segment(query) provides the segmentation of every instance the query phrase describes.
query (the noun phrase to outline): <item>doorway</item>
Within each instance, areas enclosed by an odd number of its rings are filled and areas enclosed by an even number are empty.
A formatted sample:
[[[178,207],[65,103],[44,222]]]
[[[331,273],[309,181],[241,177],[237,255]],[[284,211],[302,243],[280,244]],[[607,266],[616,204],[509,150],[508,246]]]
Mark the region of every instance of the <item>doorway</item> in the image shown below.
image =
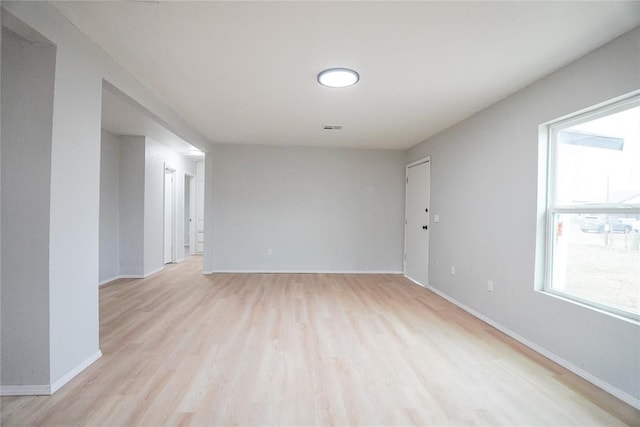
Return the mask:
[[[429,231],[430,183],[430,158],[426,158],[410,164],[406,168],[406,214],[405,237],[405,251],[404,272],[405,276],[422,285],[427,286],[428,280]]]
[[[175,211],[175,202],[174,204],[175,194],[174,180],[175,170],[169,168],[165,168],[164,193],[164,264],[175,262]]]
[[[184,238],[185,256],[195,254],[195,243],[196,235],[195,228],[196,224],[195,219],[195,197],[195,185],[196,183],[195,176],[185,173],[184,188]]]

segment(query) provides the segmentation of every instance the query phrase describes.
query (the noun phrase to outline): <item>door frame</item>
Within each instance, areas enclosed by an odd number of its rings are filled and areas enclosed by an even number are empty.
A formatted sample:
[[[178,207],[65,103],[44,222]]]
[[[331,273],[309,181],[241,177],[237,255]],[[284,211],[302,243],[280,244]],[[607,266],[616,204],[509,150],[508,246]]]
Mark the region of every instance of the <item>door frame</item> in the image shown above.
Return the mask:
[[[403,265],[403,276],[408,277],[406,274],[407,243],[408,201],[408,185],[409,169],[412,167],[417,166],[424,163],[430,163],[431,167],[431,156],[427,156],[416,161],[410,163],[406,165],[405,170],[405,223],[404,242]],[[429,181],[430,183],[431,170],[429,167]],[[419,284],[426,287],[428,284]],[[429,194],[430,192],[430,184],[429,186]],[[430,199],[430,193],[429,195],[429,201]],[[430,238],[428,244],[430,244]]]
[[[170,263],[174,263],[177,261],[176,238],[176,180],[177,173],[176,169],[165,163],[163,171],[164,172],[163,177],[163,266]],[[170,261],[165,263],[166,257],[165,248],[166,242],[166,229],[167,231],[166,222],[166,199],[167,195],[166,180],[168,172],[172,177],[172,182],[170,190],[171,192],[171,204],[170,208],[171,212],[171,220],[169,226],[171,234],[171,248]]]
[[[190,255],[195,255],[196,237],[196,179],[196,175],[185,171],[185,180],[186,182],[188,177],[189,193],[189,215],[190,219],[189,226],[189,247]],[[187,200],[184,200],[185,208],[187,204]]]

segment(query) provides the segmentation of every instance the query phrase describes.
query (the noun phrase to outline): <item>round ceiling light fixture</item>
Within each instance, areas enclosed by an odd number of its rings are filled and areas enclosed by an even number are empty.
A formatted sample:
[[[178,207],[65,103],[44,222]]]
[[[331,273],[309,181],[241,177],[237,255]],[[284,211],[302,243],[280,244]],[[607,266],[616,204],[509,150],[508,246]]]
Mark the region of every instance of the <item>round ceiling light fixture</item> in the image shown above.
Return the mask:
[[[331,68],[323,71],[318,74],[317,79],[320,84],[327,87],[338,88],[348,87],[356,84],[359,80],[359,74],[354,70],[346,68]]]

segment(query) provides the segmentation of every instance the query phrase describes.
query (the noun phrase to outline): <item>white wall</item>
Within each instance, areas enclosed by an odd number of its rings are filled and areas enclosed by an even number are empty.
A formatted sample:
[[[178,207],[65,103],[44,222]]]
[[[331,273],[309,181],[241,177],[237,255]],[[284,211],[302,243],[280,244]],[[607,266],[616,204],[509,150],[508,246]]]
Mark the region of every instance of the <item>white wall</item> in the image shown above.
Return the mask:
[[[55,58],[56,47],[34,44],[3,28],[2,45],[1,104],[2,150],[2,207],[1,310],[0,346],[1,350],[0,373],[3,385],[45,385],[49,383],[49,252],[51,144]]]
[[[191,200],[190,187],[189,181],[185,176],[184,183],[184,197],[185,201],[184,206],[184,212],[183,223],[179,226],[183,227],[183,234],[184,240],[180,243],[184,246],[190,246],[190,226],[189,219],[192,215],[188,201]],[[195,197],[195,194],[192,196]]]
[[[431,286],[557,356],[630,402],[640,403],[640,327],[635,324],[535,291],[536,263],[536,228],[544,229],[544,222],[537,205],[538,177],[538,125],[640,88],[640,30],[635,30],[449,129],[410,149],[407,162],[431,155],[431,213],[440,215],[440,223],[432,223],[429,261]],[[494,280],[494,292],[487,293],[487,282]],[[451,264],[457,268],[453,277],[449,272]]]
[[[93,58],[80,56],[78,51],[86,46],[84,42],[58,45],[57,53],[52,140],[51,173],[50,237],[50,312],[51,384],[55,383],[72,369],[89,359],[94,358],[99,351],[98,322],[98,280],[100,131],[101,101],[102,84]]]
[[[205,248],[205,242],[207,233],[206,228],[210,226],[208,237],[212,237],[212,221],[208,221],[209,226],[205,220],[205,212],[213,212],[212,195],[213,185],[205,185],[207,179],[213,176],[212,156],[207,155],[207,160],[196,162],[196,182],[195,209],[196,213],[195,217],[196,223],[195,227],[196,235],[195,243],[196,247],[196,254],[210,253],[212,246],[210,245]],[[205,255],[205,264],[207,257]]]
[[[195,175],[196,171],[195,162],[187,159],[182,155],[147,137],[145,145],[145,153],[144,172],[145,176],[144,197],[144,271],[146,276],[164,268],[164,187],[165,167],[175,170],[174,179],[176,208],[175,213],[175,246],[176,262],[184,259],[184,176],[185,172]]]
[[[432,227],[431,276],[434,286],[633,397],[640,398],[638,326],[533,291],[535,260],[537,124],[638,88],[637,32],[594,53],[411,150],[408,159],[432,155],[432,207],[443,216],[439,227]],[[221,159],[207,158],[207,166],[215,164],[221,171],[206,169],[216,187],[207,192],[207,204],[215,202],[213,217],[208,217],[207,232],[216,235],[204,264],[217,268],[401,269],[402,241],[403,190],[387,188],[395,185],[393,160],[381,161],[379,175],[388,177],[383,184],[360,160],[347,161],[364,174],[365,193],[358,173],[347,175],[342,157],[320,148],[318,157],[293,149],[264,148],[264,160],[256,148],[220,148]],[[49,239],[49,299],[50,384],[60,384],[96,357],[98,353],[98,315],[97,294],[98,271],[100,127],[102,79],[107,80],[164,121],[174,133],[208,151],[208,142],[45,2],[2,2],[2,6],[57,45],[51,148]],[[326,239],[325,234],[341,242],[341,230],[366,239],[352,253]],[[345,216],[310,209],[314,206],[341,208]],[[383,193],[382,202],[366,199],[370,182],[375,192]],[[246,256],[247,262],[239,265],[224,251],[226,242],[232,254]],[[299,203],[309,199],[309,188],[328,204]],[[264,176],[251,169],[274,170],[275,178],[260,182]],[[485,290],[487,277],[496,281],[496,291],[489,296]],[[459,268],[454,280],[444,272],[450,262]],[[301,241],[312,244],[301,256],[293,251]],[[4,154],[2,162],[2,187],[9,180]],[[332,175],[344,176],[347,189],[339,188]],[[2,326],[22,332],[22,324],[4,322]],[[336,249],[339,253],[315,257],[318,250]],[[284,237],[276,241],[273,227],[281,227]],[[275,249],[272,258],[264,260],[266,246]],[[218,178],[237,178],[240,182],[220,182]],[[3,193],[2,223],[7,217]],[[43,289],[31,298],[47,298]],[[265,198],[255,188],[263,188],[271,197]],[[300,213],[308,214],[310,219],[300,223]],[[28,365],[20,365],[21,374],[28,373]],[[299,167],[303,160],[310,160],[308,168]],[[325,195],[322,188],[338,189]],[[42,103],[41,93],[31,99]],[[404,177],[402,164],[396,174]],[[250,195],[256,202],[246,203]],[[3,246],[3,264],[7,251]]]
[[[386,150],[363,150],[298,147],[294,148],[279,147],[216,145],[211,169],[207,163],[207,175],[212,168],[213,182],[207,179],[207,185],[213,184],[213,216],[204,219],[213,223],[213,270],[240,271],[401,271],[403,254],[405,152]]]
[[[49,343],[50,386],[53,390],[62,385],[99,356],[98,322],[100,150],[101,96],[104,78],[157,117],[168,129],[206,151],[210,143],[81,33],[47,2],[16,2],[2,1],[2,8],[55,44],[57,48],[52,121],[49,226]],[[19,331],[22,326],[13,322],[6,326]],[[34,94],[32,102],[42,102],[42,96]],[[37,234],[32,231],[26,231],[30,238]],[[26,365],[19,368],[27,371]]]
[[[49,243],[48,275],[49,281],[47,290],[32,294],[34,298],[48,298],[48,339],[43,347],[49,346],[49,379],[45,384],[54,389],[60,385],[60,380],[75,368],[99,356],[98,342],[97,301],[98,263],[99,162],[100,150],[99,137],[101,80],[97,75],[93,55],[79,55],[87,45],[80,39],[65,44],[57,34],[38,28],[42,35],[56,45],[53,107],[51,120],[49,186],[50,194],[48,201],[49,222],[47,232]],[[48,95],[26,91],[24,102],[34,105],[45,102]],[[25,239],[37,239],[41,230],[23,229]],[[6,326],[20,332],[25,326],[19,322],[11,322]],[[23,3],[3,3],[2,8],[24,7]],[[19,10],[14,10],[18,21],[24,21]],[[28,372],[28,366],[20,364],[19,369]],[[3,10],[3,23],[7,16]],[[60,30],[64,25],[54,27]]]
[[[214,208],[214,155],[206,153],[204,162],[197,162],[196,207],[196,217],[198,222],[196,224],[196,242],[197,252],[200,253],[200,246],[203,250],[203,273],[213,272],[215,268],[214,257],[214,220],[213,216]]]
[[[119,218],[120,214],[119,191],[120,138],[102,129],[101,138],[100,179],[100,221],[99,240],[100,244],[99,251],[99,283],[104,283],[118,277],[120,273],[119,236]]]
[[[145,138],[140,136],[126,136],[120,137],[119,158],[119,276],[144,277],[144,196],[145,176],[144,172],[145,150]]]
[[[117,136],[102,130],[101,186],[101,216],[100,255],[101,283],[120,277],[145,277],[164,268],[163,248],[164,224],[164,171],[166,166],[176,171],[175,213],[176,217],[176,262],[184,259],[184,211],[184,172],[195,174],[195,163],[173,150],[145,136]],[[108,272],[103,275],[103,270]]]

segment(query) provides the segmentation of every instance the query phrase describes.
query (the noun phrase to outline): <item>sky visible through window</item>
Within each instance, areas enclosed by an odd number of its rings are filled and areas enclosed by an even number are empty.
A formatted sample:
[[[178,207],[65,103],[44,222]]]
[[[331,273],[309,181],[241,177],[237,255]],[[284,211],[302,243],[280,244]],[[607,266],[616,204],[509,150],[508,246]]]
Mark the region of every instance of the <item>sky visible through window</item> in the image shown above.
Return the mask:
[[[566,143],[558,144],[557,163],[556,203],[561,205],[591,203],[640,203],[640,107],[635,107],[615,114],[582,123],[562,130],[566,132],[598,136],[601,143],[595,142],[584,145],[578,145]],[[603,143],[608,138],[615,142],[614,138],[622,140],[622,150]]]

